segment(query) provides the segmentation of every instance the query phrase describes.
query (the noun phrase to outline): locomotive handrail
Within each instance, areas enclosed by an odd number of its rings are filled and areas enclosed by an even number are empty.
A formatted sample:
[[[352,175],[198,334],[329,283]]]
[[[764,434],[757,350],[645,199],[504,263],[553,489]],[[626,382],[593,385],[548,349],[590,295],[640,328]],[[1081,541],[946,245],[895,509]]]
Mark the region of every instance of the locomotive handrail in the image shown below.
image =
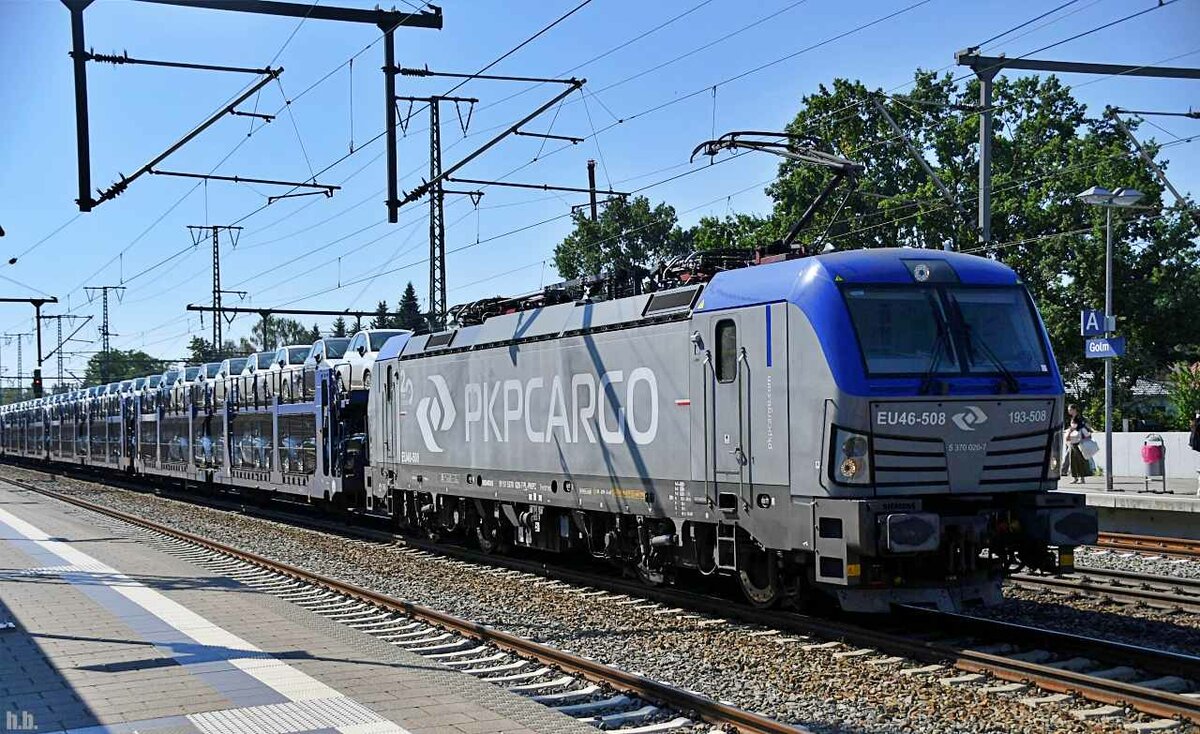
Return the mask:
[[[739,487],[738,498],[743,504],[743,511],[749,510],[749,503],[746,499],[746,476],[750,462],[747,458],[745,447],[746,443],[747,423],[744,397],[746,389],[744,388],[742,372],[744,364],[748,373],[749,367],[747,353],[744,345],[740,347],[736,362],[735,385],[738,392],[738,445],[734,454],[738,467]]]
[[[704,478],[705,486],[705,496],[710,508],[715,506],[717,486],[716,477],[716,452],[715,429],[716,422],[715,407],[715,383],[716,377],[712,359],[712,351],[705,349],[704,371],[702,393],[704,402],[703,411],[704,418],[705,464]],[[714,400],[710,402],[709,398],[710,372],[713,385]],[[710,460],[711,458],[712,492],[709,487]],[[712,427],[708,426],[710,409],[712,413]],[[710,450],[710,433],[712,433]]]

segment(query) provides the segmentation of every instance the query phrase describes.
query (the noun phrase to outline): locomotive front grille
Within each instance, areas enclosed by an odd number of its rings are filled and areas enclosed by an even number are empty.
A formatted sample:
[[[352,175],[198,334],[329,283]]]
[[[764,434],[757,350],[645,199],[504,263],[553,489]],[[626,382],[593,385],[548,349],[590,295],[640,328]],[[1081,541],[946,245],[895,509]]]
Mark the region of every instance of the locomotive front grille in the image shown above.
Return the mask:
[[[1019,484],[1042,481],[1046,468],[1049,443],[1057,434],[1057,429],[1049,432],[1039,432],[995,437],[989,442],[986,459],[980,485]]]
[[[993,437],[980,447],[981,451],[987,445],[980,463],[970,468],[969,476],[960,476],[966,467],[958,463],[958,474],[951,476],[946,443],[942,438],[924,437],[907,437],[891,435],[873,437],[874,484],[877,489],[892,492],[908,488],[932,492],[946,491],[976,484],[980,487],[1036,486],[1044,480],[1050,443],[1058,432],[1054,430]]]
[[[905,487],[918,487],[936,490],[949,488],[949,478],[944,444],[940,438],[930,438],[883,436],[876,434],[873,440],[874,477],[876,487],[882,488]]]

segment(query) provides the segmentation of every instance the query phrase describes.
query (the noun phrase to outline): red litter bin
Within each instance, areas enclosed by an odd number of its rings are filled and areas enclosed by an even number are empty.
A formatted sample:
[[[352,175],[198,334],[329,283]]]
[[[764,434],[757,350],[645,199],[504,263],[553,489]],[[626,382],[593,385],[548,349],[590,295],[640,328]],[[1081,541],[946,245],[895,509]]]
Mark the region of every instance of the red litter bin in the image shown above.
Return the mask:
[[[1167,489],[1165,466],[1165,459],[1166,453],[1165,442],[1160,434],[1148,434],[1144,439],[1141,451],[1144,469],[1145,491],[1160,491],[1165,493]],[[1152,479],[1160,483],[1161,489],[1151,490],[1151,483]]]

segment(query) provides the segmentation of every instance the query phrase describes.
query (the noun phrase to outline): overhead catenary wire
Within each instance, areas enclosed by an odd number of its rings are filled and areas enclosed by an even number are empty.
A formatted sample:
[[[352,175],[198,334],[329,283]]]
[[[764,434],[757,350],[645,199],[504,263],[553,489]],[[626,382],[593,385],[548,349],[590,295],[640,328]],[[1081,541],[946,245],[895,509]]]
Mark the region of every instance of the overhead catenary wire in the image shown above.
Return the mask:
[[[921,1],[901,9],[890,14],[863,24],[813,45],[766,64],[732,78],[719,83],[718,85],[730,82],[744,77],[751,73],[759,71],[789,58],[793,58],[798,55],[814,49],[833,41],[870,27],[891,18],[931,1],[932,0],[921,0]],[[625,118],[594,133],[592,137],[595,137],[612,128],[629,120],[633,119],[654,110],[651,110],[638,113],[630,117]],[[545,155],[548,156],[566,149],[571,146],[563,146]],[[383,135],[382,132],[380,134],[367,143],[369,144]],[[652,109],[660,109],[666,105],[661,105]],[[262,209],[261,208],[250,214],[253,214]],[[594,97],[598,102],[599,97]],[[243,221],[240,218],[238,222]],[[458,89],[457,85],[454,89]]]
[[[284,302],[282,306],[291,305],[355,285],[380,276],[393,274],[428,262],[427,257],[392,268],[375,272],[355,279],[340,281],[339,285],[332,288],[327,288]],[[446,250],[449,255],[516,235],[547,223],[567,218],[571,215],[567,213],[549,217],[538,222],[521,226],[480,240]],[[632,193],[638,193],[676,180],[684,176],[710,170],[715,166],[704,165],[696,167],[689,171],[643,186]],[[734,196],[762,186],[770,180],[751,185],[731,194],[723,195],[714,202],[724,200],[727,196]],[[152,329],[140,333],[151,333],[183,320],[187,316],[181,316],[169,320]],[[684,211],[686,213],[711,205],[713,202],[707,202]],[[189,332],[185,332],[161,341],[186,336]],[[717,165],[733,160],[734,156],[718,161]]]
[[[499,63],[544,34],[589,4],[593,0],[583,0],[571,9],[492,61],[476,72],[476,75],[484,73]],[[185,248],[134,276],[139,277],[186,252],[189,248]],[[341,157],[321,171],[314,174],[313,180],[355,153],[351,152]],[[266,207],[261,207],[233,222],[234,226],[239,223]],[[465,79],[444,94],[449,94],[465,85],[471,79]],[[381,133],[367,143],[369,144],[384,135]],[[321,80],[328,78],[336,69]]]
[[[838,235],[829,239],[829,241],[836,241],[856,234],[903,221],[918,216],[922,213],[929,213],[932,209],[925,212],[920,212],[901,219],[885,222]],[[533,224],[518,228],[494,237],[483,240],[475,244],[482,244],[495,239],[526,231],[531,228],[564,218],[570,215],[560,215],[560,216],[549,218]],[[1032,179],[1026,179],[1010,184],[1010,186],[997,189],[997,193],[1001,193],[1006,190],[1027,184],[1033,181],[1064,174],[1068,170],[1060,170],[1050,174]],[[637,190],[640,191],[648,189],[690,174],[703,169],[701,168],[685,172],[654,183]],[[899,205],[902,207],[909,206],[918,206],[923,203],[931,202],[937,204],[940,200],[936,199],[932,199],[925,202],[919,201]],[[321,292],[302,297],[304,299],[313,298],[328,291],[321,291]],[[372,277],[377,277],[380,275],[389,274],[396,271],[394,270],[377,273]],[[888,140],[874,141],[867,145],[876,145],[888,142]],[[1112,154],[1114,158],[1122,155],[1128,155],[1128,152]],[[411,267],[420,263],[423,261],[419,261],[402,267]],[[732,157],[721,159],[721,162],[732,160]],[[934,209],[947,207],[942,201],[942,205],[934,208]],[[341,285],[353,285],[355,281],[351,281]],[[456,248],[452,252],[456,252],[463,248]],[[294,303],[299,301],[293,301],[288,303]]]
[[[1087,10],[1104,1],[1105,0],[1093,0],[1086,4],[1075,8],[1069,12],[1062,14],[1050,19],[1045,22],[1027,29],[1022,33],[1007,39],[1005,43],[1013,43],[1029,36],[1045,28],[1062,22],[1069,18]],[[981,50],[990,50],[996,47],[985,44],[982,45]]]
[[[1179,0],[1154,0],[1155,4],[1149,7],[1063,39],[1022,54],[1021,59],[1059,46],[1120,24],[1176,3]]]
[[[975,45],[975,47],[981,48],[1001,38],[1024,28],[1065,8],[1078,2],[1080,0],[1067,0],[1067,1],[1045,12],[997,34]]]
[[[377,39],[374,41],[366,47],[353,56],[352,55],[351,59],[346,62],[344,62],[334,69],[329,72],[326,76],[319,79],[315,82],[308,88],[304,90],[301,94],[296,97],[298,98],[304,95],[305,94],[310,90],[322,82],[327,78],[333,74],[344,65],[350,61],[357,56],[364,52],[376,43],[377,43],[379,39]],[[1111,26],[1117,22],[1122,22],[1119,20],[1108,24],[1107,23],[1105,27]],[[696,6],[691,9],[691,10],[685,12],[691,12],[701,6]],[[632,39],[628,42],[626,42],[626,45],[638,39],[634,38],[636,39]],[[907,8],[897,12],[903,12],[910,8],[908,8]],[[1088,31],[1088,33],[1093,32],[1098,29],[1092,29],[1092,31]],[[107,267],[107,265],[112,263],[107,263],[102,267]],[[582,6],[576,6],[576,10],[580,7]],[[140,236],[138,237],[144,236],[145,232]],[[1128,19],[1128,17],[1135,17],[1133,16],[1129,16],[1125,19]],[[649,32],[653,32],[654,29],[653,29]],[[638,114],[645,114],[645,112],[641,113]],[[600,56],[603,57],[604,53]],[[632,117],[630,118],[625,118],[628,119],[632,119]],[[1086,33],[1084,34],[1080,34],[1082,35],[1086,35]],[[238,221],[242,221],[240,218]],[[1076,36],[1074,37],[1078,37],[1080,36]],[[1069,40],[1071,39],[1067,39],[1065,40]],[[595,58],[599,58],[601,57],[597,57]],[[339,163],[341,159],[339,159]],[[637,37],[640,38],[641,36]],[[1057,42],[1056,44],[1053,45],[1057,45]],[[161,217],[160,220],[158,221],[161,221]],[[909,7],[911,8],[912,6]],[[573,12],[575,11],[570,11]],[[1135,16],[1137,15],[1136,13]],[[672,21],[667,21],[670,22]],[[1064,42],[1066,41],[1061,41]],[[336,166],[336,161],[335,164]],[[190,191],[189,194],[191,193]],[[135,242],[136,244],[136,239]],[[130,243],[133,244],[135,243]]]
[[[335,214],[335,216],[336,216],[336,215]]]
[[[894,12],[867,22],[802,49],[720,82],[715,86],[718,86],[735,81],[779,63],[863,30],[900,15],[927,3],[933,0],[920,0]],[[682,100],[682,98],[618,120],[594,133],[593,138],[616,126]],[[238,224],[267,208],[265,204],[232,222]],[[317,173],[320,176],[349,157],[349,154],[338,159]],[[382,131],[358,148],[362,150],[383,137]],[[547,157],[570,147],[564,146],[551,151],[543,157]],[[455,91],[469,80],[466,80],[452,88],[449,93]],[[498,126],[482,131],[478,131],[474,134],[480,134],[503,126]],[[476,74],[482,73],[497,62],[493,62]],[[571,11],[579,10],[582,4]],[[685,98],[695,96],[694,92]],[[600,101],[599,97],[593,96],[595,100]],[[704,87],[705,91],[711,87]],[[562,21],[561,17],[556,23]]]

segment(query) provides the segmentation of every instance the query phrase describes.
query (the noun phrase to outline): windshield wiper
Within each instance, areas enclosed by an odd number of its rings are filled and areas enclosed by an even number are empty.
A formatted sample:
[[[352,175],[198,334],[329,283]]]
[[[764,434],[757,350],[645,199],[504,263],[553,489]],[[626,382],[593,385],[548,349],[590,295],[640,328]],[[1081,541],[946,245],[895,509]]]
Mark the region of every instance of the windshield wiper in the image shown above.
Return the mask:
[[[1001,376],[1002,386],[1007,388],[1008,393],[1019,393],[1019,382],[1012,373],[994,353],[983,340],[974,340],[971,327],[965,320],[958,302],[953,294],[948,294],[948,299],[952,307],[953,319],[960,328],[968,350],[968,358],[977,348],[997,370]]]
[[[931,347],[931,357],[929,365],[923,375],[920,385],[919,394],[928,394],[933,386],[933,378],[939,367],[948,341],[946,331],[941,314],[932,295],[927,293],[927,297],[934,318],[934,322],[937,334]]]

